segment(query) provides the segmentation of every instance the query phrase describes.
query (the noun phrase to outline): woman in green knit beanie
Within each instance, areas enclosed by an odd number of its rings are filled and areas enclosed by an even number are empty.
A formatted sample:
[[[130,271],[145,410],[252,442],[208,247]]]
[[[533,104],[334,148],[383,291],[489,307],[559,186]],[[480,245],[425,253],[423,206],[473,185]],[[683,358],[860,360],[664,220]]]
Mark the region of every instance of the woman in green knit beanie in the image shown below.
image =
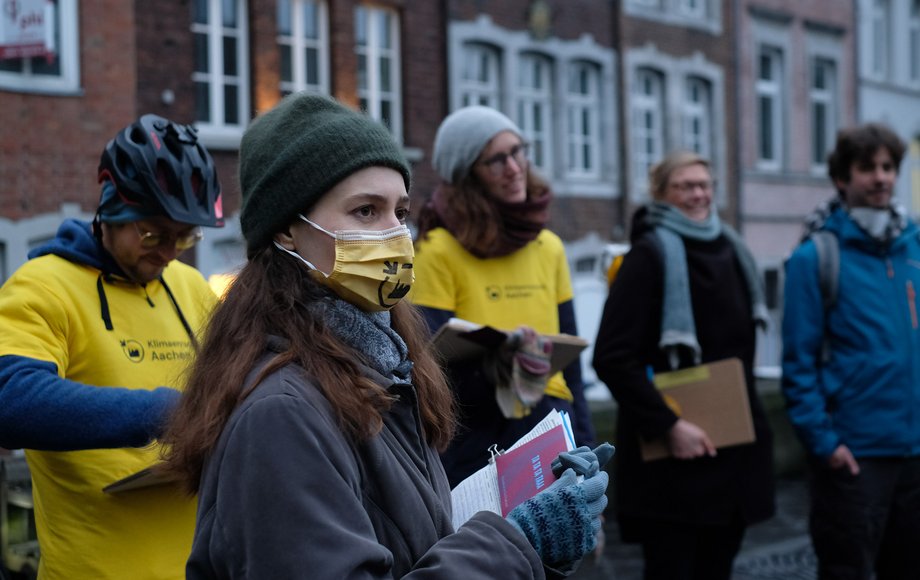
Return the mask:
[[[240,153],[240,181],[243,191],[242,227],[250,258],[214,314],[191,372],[185,395],[164,439],[171,447],[166,466],[199,501],[197,525],[186,578],[213,578],[545,578],[547,565],[571,570],[592,544],[605,499],[606,474],[596,472],[601,461],[588,448],[560,456],[561,479],[505,517],[483,511],[455,531],[452,525],[450,488],[438,455],[454,434],[453,398],[427,343],[427,331],[415,310],[402,299],[413,284],[413,246],[408,230],[410,171],[399,147],[382,125],[325,97],[295,93],[253,122],[243,138]],[[576,484],[576,473],[587,477]]]

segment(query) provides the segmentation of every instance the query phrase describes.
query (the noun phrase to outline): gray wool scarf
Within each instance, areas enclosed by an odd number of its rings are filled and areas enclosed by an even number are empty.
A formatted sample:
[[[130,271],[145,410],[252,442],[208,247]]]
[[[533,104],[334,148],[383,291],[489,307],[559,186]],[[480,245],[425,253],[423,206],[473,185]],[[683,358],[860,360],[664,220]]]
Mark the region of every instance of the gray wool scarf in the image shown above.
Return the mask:
[[[355,350],[362,358],[364,363],[382,375],[398,383],[410,383],[413,364],[408,357],[408,349],[402,338],[391,326],[390,311],[366,312],[346,301],[336,298],[331,298],[314,304],[315,313],[323,318],[327,326],[341,341]]]
[[[684,347],[691,351],[695,365],[701,364],[702,354],[698,340],[693,316],[684,238],[702,241],[711,241],[723,234],[732,245],[748,287],[752,304],[752,319],[762,327],[766,326],[768,317],[762,284],[754,259],[738,233],[731,227],[721,222],[716,211],[710,211],[709,217],[703,221],[691,220],[671,204],[656,202],[647,206],[647,213],[643,221],[653,228],[664,257],[664,296],[659,347],[667,353],[669,363],[672,369],[678,368],[680,362],[679,348]]]

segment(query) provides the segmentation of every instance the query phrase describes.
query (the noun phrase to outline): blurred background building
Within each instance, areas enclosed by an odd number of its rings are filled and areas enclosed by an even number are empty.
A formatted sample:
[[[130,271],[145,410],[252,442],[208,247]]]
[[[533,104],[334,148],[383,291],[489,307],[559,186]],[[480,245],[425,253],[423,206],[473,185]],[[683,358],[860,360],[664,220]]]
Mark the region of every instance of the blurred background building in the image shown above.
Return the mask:
[[[497,3],[478,0],[189,0],[166,2],[109,0],[0,0],[0,283],[24,261],[29,250],[48,239],[65,216],[90,219],[100,193],[95,171],[103,144],[138,115],[151,112],[196,125],[217,162],[224,189],[224,210],[231,218],[224,230],[207,231],[205,239],[187,258],[208,276],[231,271],[245,260],[237,217],[240,203],[236,159],[240,138],[250,120],[292,91],[327,93],[385,123],[414,165],[413,204],[418,208],[437,183],[430,161],[433,136],[443,116],[464,104],[481,103],[501,109],[520,125],[532,143],[533,163],[549,180],[557,196],[551,226],[567,242],[577,289],[576,303],[583,336],[593,337],[606,289],[603,274],[607,262],[628,240],[630,215],[647,198],[647,169],[672,148],[690,148],[710,158],[718,180],[717,203],[722,216],[741,230],[762,267],[776,323],[760,342],[759,365],[767,375],[778,363],[783,259],[798,240],[803,216],[833,192],[823,163],[838,127],[874,119],[890,123],[910,145],[896,194],[915,216],[920,212],[920,0],[505,0]]]

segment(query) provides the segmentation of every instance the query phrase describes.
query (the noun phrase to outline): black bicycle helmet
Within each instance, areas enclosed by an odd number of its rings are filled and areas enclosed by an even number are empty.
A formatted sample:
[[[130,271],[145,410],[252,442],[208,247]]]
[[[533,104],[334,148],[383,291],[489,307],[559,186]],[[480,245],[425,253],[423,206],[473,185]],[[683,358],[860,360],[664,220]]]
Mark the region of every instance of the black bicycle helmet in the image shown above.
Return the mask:
[[[165,215],[177,222],[206,226],[219,227],[224,225],[220,185],[212,158],[205,148],[198,142],[197,130],[190,125],[181,125],[154,114],[146,114],[123,130],[107,144],[102,154],[99,169],[99,183],[108,180],[113,183],[121,200],[128,205],[137,206],[150,213]]]

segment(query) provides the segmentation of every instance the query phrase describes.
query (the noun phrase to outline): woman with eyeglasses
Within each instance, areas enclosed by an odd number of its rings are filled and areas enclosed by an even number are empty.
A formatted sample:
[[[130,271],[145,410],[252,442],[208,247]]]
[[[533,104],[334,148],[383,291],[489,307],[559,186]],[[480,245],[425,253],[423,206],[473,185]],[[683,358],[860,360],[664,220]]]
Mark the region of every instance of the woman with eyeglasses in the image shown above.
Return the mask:
[[[534,171],[527,156],[528,146],[519,127],[502,113],[481,105],[459,109],[443,119],[434,142],[433,165],[442,181],[419,214],[415,266],[417,281],[409,298],[421,309],[432,332],[454,317],[512,332],[517,346],[506,345],[500,354],[475,362],[450,365],[447,370],[461,411],[459,432],[441,457],[452,486],[489,462],[489,446],[506,449],[554,408],[570,412],[577,445],[593,445],[594,434],[583,392],[580,363],[578,359],[560,373],[538,377],[537,394],[522,401],[508,376],[515,354],[540,352],[540,345],[533,333],[568,333],[577,336],[568,264],[561,239],[546,228],[553,192]]]
[[[623,541],[642,543],[645,563],[645,580],[728,580],[747,525],[769,518],[774,512],[771,432],[756,392],[753,371],[756,326],[767,322],[764,298],[756,263],[737,232],[721,221],[713,204],[713,181],[708,161],[692,152],[674,152],[650,171],[651,203],[640,208],[633,217],[630,248],[610,288],[594,348],[594,369],[618,402],[616,485],[617,513]],[[708,432],[687,419],[652,385],[653,374],[733,357],[742,360],[756,439],[755,443],[715,449]],[[640,439],[665,441],[673,457],[645,462],[640,456]]]

